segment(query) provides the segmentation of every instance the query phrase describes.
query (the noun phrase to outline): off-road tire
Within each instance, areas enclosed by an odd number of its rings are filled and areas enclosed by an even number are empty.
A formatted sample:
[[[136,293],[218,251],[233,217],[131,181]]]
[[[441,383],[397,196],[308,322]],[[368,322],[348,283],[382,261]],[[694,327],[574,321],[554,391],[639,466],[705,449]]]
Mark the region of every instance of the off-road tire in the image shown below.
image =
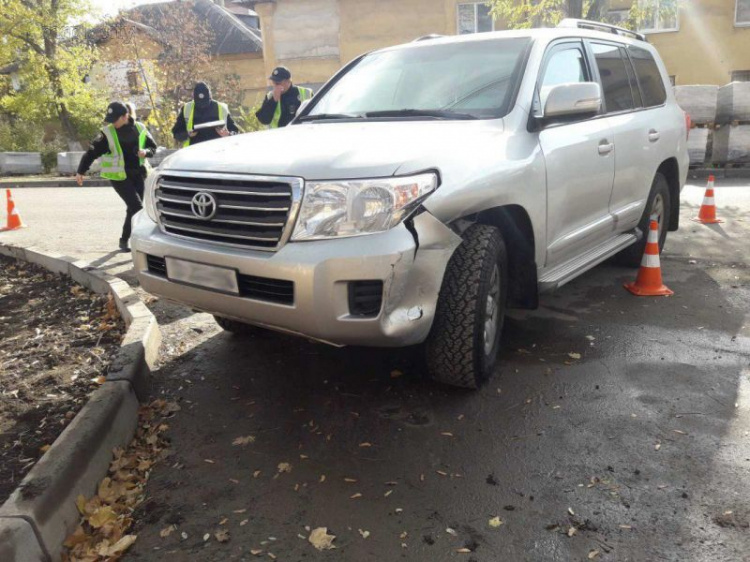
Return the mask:
[[[268,333],[268,330],[241,322],[214,315],[214,318],[216,322],[223,330],[239,336],[251,336],[264,335]]]
[[[667,180],[661,173],[657,173],[652,184],[652,186],[644,211],[638,226],[643,234],[643,238],[639,241],[625,249],[617,255],[617,262],[623,266],[636,268],[640,266],[647,241],[651,216],[653,209],[654,203],[658,196],[661,197],[663,209],[661,221],[661,230],[659,240],[659,251],[661,252],[665,243],[671,215],[669,186]]]
[[[463,241],[449,261],[442,284],[433,325],[425,345],[426,361],[429,373],[434,380],[453,386],[476,389],[491,376],[497,359],[507,300],[507,253],[501,233],[496,227],[483,225],[473,225],[462,234]],[[487,300],[491,287],[493,271],[497,263],[500,287],[497,302],[498,324],[490,354],[486,353],[484,340]]]

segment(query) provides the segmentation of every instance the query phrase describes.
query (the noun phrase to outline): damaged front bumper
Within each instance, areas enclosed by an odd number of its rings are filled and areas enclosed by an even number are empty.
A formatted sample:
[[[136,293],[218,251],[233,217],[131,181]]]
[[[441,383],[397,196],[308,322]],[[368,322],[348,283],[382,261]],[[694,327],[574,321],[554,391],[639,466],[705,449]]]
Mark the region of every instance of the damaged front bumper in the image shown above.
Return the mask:
[[[430,330],[445,269],[452,254],[462,239],[428,212],[424,211],[410,220],[410,228],[403,224],[383,233],[350,238],[288,243],[275,253],[244,250],[177,238],[162,232],[144,211],[136,216],[131,242],[135,267],[141,286],[148,292],[212,314],[337,345],[356,345],[386,347],[401,347],[423,342]],[[285,304],[239,295],[233,295],[170,281],[168,268],[165,273],[152,265],[165,257],[235,270],[239,276],[248,276],[293,283],[293,300]],[[351,313],[350,284],[363,281],[383,281],[382,303],[379,313],[366,316]]]

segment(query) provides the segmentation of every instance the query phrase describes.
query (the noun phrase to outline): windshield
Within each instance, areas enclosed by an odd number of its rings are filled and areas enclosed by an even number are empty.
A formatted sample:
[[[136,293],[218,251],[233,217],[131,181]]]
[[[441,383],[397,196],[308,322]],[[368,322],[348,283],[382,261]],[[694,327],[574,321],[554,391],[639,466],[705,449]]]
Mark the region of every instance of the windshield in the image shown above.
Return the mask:
[[[525,50],[529,42],[529,38],[506,38],[489,40],[426,45],[378,52],[366,56],[341,78],[315,104],[305,120],[314,120],[316,115],[322,118],[396,116],[411,117],[428,116],[444,118],[472,118],[485,119],[502,117],[507,114],[522,68]]]

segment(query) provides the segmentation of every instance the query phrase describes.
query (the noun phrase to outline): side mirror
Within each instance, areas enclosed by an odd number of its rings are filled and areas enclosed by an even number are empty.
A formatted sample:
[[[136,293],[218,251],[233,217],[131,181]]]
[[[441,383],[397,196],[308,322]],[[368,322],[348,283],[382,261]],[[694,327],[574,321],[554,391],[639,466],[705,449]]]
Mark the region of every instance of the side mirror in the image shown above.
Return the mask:
[[[544,103],[543,118],[547,119],[561,117],[567,117],[579,115],[589,115],[597,113],[601,109],[602,99],[601,87],[598,83],[590,82],[576,83],[563,84],[552,87],[546,94],[546,99]]]

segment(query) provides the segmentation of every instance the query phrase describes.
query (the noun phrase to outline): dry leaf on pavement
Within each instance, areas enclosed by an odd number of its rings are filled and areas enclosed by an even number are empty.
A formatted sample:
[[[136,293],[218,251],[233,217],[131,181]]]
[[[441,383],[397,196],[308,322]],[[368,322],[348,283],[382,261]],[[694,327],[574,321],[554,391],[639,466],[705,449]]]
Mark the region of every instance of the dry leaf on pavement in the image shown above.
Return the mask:
[[[247,436],[242,436],[235,438],[232,442],[232,446],[245,446],[254,443],[256,439],[253,435],[249,435]]]
[[[317,549],[321,551],[336,548],[332,543],[335,540],[336,536],[328,533],[328,529],[325,527],[320,527],[313,530],[307,540]]]
[[[281,473],[290,473],[292,470],[292,465],[286,462],[282,462],[278,464],[278,472]]]
[[[598,557],[600,553],[600,551],[598,550],[593,550],[589,552],[588,557],[589,560],[592,560]]]
[[[176,526],[175,525],[171,525],[161,530],[159,534],[163,538],[165,538],[169,536],[172,532],[176,530]]]
[[[230,532],[226,529],[220,529],[214,533],[214,536],[218,542],[223,543],[229,541],[230,537]]]
[[[491,518],[488,523],[490,527],[496,528],[500,527],[503,523],[503,521],[498,517],[500,516],[496,516],[492,518]]]
[[[580,353],[570,352],[569,351],[568,356],[571,358],[576,360],[581,359],[581,355]]]

